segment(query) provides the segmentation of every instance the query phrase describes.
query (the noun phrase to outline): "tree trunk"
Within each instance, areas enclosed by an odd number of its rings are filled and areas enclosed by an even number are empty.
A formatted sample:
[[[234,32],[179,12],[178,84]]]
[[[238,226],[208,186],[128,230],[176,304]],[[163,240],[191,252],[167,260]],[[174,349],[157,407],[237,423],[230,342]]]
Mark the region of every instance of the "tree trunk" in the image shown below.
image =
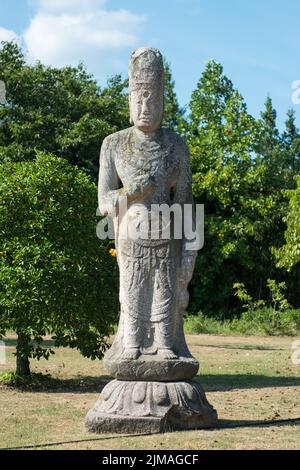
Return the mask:
[[[25,352],[27,346],[31,338],[19,332],[18,336],[17,345],[16,366],[16,374],[21,377],[26,377],[30,376],[30,364],[28,356]]]

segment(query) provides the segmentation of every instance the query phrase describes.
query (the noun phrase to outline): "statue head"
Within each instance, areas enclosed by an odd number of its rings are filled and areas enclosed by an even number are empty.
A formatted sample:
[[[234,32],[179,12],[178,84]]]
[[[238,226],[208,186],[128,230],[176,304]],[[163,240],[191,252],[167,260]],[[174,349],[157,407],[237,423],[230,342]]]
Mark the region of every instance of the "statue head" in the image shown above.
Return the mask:
[[[130,117],[132,123],[140,130],[147,133],[157,130],[160,126],[163,118],[164,96],[164,68],[162,55],[157,49],[149,48],[139,48],[133,52],[129,66],[129,95]]]

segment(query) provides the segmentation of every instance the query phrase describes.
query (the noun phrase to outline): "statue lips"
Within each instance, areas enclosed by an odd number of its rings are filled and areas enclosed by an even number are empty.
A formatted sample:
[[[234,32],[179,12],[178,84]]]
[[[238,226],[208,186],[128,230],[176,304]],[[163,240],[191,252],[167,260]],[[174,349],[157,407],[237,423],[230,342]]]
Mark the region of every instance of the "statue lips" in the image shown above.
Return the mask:
[[[149,113],[144,114],[140,115],[139,119],[140,121],[149,122],[151,118],[151,114]]]
[[[150,122],[150,117],[142,117],[141,119],[140,117],[140,122],[144,123],[145,124],[149,124]]]

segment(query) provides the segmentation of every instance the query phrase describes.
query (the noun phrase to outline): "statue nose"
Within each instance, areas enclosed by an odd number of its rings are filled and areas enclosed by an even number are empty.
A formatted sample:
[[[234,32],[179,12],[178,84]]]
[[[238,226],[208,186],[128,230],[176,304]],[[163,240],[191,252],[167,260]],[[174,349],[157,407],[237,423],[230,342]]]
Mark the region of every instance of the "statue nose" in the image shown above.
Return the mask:
[[[147,116],[151,115],[150,114],[150,113],[147,100],[145,100],[143,101],[142,110],[142,115]]]

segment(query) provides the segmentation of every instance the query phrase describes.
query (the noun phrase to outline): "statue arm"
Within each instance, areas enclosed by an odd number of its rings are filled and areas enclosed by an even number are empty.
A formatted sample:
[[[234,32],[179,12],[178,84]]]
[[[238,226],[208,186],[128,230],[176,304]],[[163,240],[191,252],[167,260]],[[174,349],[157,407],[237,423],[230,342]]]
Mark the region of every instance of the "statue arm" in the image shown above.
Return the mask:
[[[192,185],[192,175],[190,167],[189,158],[189,152],[187,146],[181,139],[179,145],[181,157],[180,164],[180,171],[178,180],[176,184],[174,196],[174,202],[178,204],[193,204]]]
[[[100,155],[100,162],[98,186],[98,199],[99,209],[102,215],[108,215],[113,216],[116,214],[120,193],[119,187],[120,183],[119,177],[116,169],[115,164],[112,153],[110,143],[110,139],[106,138],[103,142]]]
[[[187,145],[182,140],[180,144],[181,150],[181,162],[179,178],[176,185],[174,197],[174,202],[182,205],[187,204],[191,204],[191,211],[187,213],[191,215],[193,221],[189,221],[193,232],[195,229],[195,209],[192,191],[192,176],[189,159],[189,153]],[[183,229],[182,259],[181,261],[182,269],[182,278],[183,284],[187,285],[191,279],[193,272],[197,255],[197,251],[188,249],[190,240],[185,239],[185,232]]]

